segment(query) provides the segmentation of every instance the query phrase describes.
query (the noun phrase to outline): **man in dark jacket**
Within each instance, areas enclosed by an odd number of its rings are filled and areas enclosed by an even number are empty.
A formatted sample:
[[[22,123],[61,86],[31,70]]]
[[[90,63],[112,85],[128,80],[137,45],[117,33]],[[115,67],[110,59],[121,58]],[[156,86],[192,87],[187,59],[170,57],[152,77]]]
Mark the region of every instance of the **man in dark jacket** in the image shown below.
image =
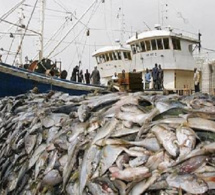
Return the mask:
[[[90,72],[89,74],[88,69],[86,69],[85,78],[86,84],[90,84]]]
[[[162,89],[163,87],[163,71],[161,67],[161,65],[159,65],[158,68],[158,89]]]
[[[156,63],[155,66],[152,70],[153,84],[154,85],[153,87],[156,91],[158,88],[158,68]]]
[[[77,77],[79,73],[79,69],[78,65],[76,65],[73,70],[72,72],[71,81],[77,81],[75,82],[79,81],[77,79]]]

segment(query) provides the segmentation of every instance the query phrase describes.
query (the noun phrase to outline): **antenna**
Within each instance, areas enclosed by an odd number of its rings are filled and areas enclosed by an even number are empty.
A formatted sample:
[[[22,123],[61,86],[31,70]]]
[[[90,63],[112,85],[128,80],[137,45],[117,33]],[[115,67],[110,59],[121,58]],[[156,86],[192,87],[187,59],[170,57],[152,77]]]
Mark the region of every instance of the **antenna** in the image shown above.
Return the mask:
[[[200,30],[198,34],[199,46],[199,54],[201,51],[201,39],[202,33],[201,35]]]
[[[161,21],[162,19],[161,23],[162,27],[164,24],[164,20],[167,20],[168,18],[168,5],[169,4],[166,3],[162,4],[162,6],[161,15],[162,13]]]
[[[124,41],[124,30],[125,32],[124,27],[124,23],[125,25],[124,19],[124,15],[123,10],[120,6],[118,12],[117,17],[118,19],[122,19],[120,20],[121,24],[120,22],[121,30],[121,39],[120,37],[122,44]]]
[[[158,22],[160,25],[160,0],[158,0]]]

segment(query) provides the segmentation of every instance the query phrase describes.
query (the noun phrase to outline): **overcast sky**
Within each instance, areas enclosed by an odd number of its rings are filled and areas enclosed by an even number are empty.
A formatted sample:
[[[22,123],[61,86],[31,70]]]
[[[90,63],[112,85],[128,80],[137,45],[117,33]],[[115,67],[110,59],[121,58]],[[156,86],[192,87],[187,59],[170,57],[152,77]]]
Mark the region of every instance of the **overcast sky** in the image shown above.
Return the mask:
[[[214,37],[215,27],[214,23],[215,15],[214,9],[215,5],[214,0],[133,0],[104,0],[104,3],[100,3],[102,0],[96,0],[98,1],[89,11],[67,37],[53,53],[51,53],[52,60],[61,60],[63,68],[71,73],[72,68],[80,61],[82,62],[81,68],[85,70],[87,68],[91,70],[93,69],[95,62],[92,57],[93,52],[103,46],[116,44],[115,40],[120,39],[123,43],[136,32],[141,32],[149,28],[153,28],[154,24],[161,23],[165,26],[170,25],[170,26],[194,33],[202,32],[202,47],[215,50],[215,35]],[[44,54],[45,58],[55,48],[59,41],[71,28],[95,0],[46,0],[46,16],[44,42],[45,44],[49,43],[48,47],[45,47]],[[14,54],[7,57],[7,51],[11,47],[11,52],[16,52],[18,41],[17,28],[2,21],[0,23],[0,47],[5,51],[0,51],[3,55],[3,60],[7,59],[7,63],[12,63],[14,59]],[[34,58],[38,49],[38,36],[29,36],[24,38],[23,47],[23,59],[26,55],[30,59]],[[14,0],[0,0],[0,12],[2,16],[14,7],[20,1]],[[23,8],[23,12],[25,16],[24,23],[26,26],[31,15],[36,0],[26,0]],[[29,29],[39,31],[39,6],[38,4],[29,25]],[[18,19],[18,11],[16,10],[4,19],[10,22],[17,23]],[[211,58],[214,56],[215,52],[209,50],[207,55]],[[14,40],[6,33],[13,33],[15,38]],[[90,29],[90,36],[86,36],[87,29]],[[203,50],[204,55],[207,51]],[[25,32],[28,34],[31,32]],[[49,40],[52,37],[51,41]]]

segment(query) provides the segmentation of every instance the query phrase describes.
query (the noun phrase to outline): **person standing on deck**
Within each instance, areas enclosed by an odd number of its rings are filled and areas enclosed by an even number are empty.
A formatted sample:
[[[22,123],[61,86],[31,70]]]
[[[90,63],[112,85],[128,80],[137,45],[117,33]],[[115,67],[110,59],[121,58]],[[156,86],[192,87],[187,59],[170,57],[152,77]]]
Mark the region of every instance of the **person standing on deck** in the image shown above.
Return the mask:
[[[84,82],[84,80],[83,71],[81,69],[78,75],[78,82],[82,82],[80,83]]]
[[[161,65],[159,65],[158,70],[158,89],[162,89],[163,87],[163,71],[161,67]]]
[[[86,84],[90,84],[90,72],[89,74],[88,69],[86,69],[85,78]]]
[[[100,83],[100,75],[99,70],[98,72],[96,65],[92,73],[90,78],[92,79],[92,84],[99,85]]]
[[[198,68],[194,68],[194,79],[193,77],[194,82],[195,92],[200,92],[200,85],[199,87],[200,79],[200,74],[198,70],[196,69]]]
[[[79,73],[79,67],[80,66],[76,65],[73,70],[72,72],[71,81],[73,81],[77,82],[78,81],[77,77]]]
[[[158,68],[156,63],[155,66],[152,70],[153,84],[154,85],[153,87],[156,91],[158,88]]]
[[[148,69],[149,68],[146,68],[145,79],[145,89],[149,89],[150,88],[149,85],[150,87],[151,78],[151,74]]]

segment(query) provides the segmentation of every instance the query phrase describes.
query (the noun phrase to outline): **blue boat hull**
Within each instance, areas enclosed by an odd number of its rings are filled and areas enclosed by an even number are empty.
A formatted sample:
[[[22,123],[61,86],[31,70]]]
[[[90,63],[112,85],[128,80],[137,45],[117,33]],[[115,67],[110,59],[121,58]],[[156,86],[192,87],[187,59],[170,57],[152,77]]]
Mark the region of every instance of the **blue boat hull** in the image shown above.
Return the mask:
[[[71,95],[81,95],[86,94],[93,91],[93,90],[100,89],[104,89],[104,88],[91,85],[82,84],[56,78],[47,77],[47,76],[41,74],[30,72],[24,69],[17,68],[6,64],[1,63],[0,66],[0,97],[9,96],[15,96],[21,94],[23,94],[36,87],[38,88],[40,93],[45,93],[51,90],[57,91],[61,91],[65,93],[67,93]]]

